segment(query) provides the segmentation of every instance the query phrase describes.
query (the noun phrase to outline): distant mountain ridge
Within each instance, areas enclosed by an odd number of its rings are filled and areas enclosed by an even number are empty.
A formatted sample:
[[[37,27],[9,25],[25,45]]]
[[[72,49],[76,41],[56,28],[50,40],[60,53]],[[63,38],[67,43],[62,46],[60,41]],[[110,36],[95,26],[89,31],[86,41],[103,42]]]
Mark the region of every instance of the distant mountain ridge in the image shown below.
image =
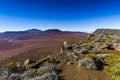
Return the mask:
[[[74,32],[81,33],[85,33],[87,32],[75,31],[64,31],[57,29],[49,29],[42,31],[44,30],[34,29],[28,29],[30,30],[20,31],[8,31],[0,33],[1,34],[5,33],[4,34],[11,33],[15,34],[13,33],[33,33],[36,32],[34,33],[41,32]]]
[[[43,37],[44,36],[55,35],[55,33],[60,34],[66,33],[64,34],[69,33],[67,34],[72,33],[83,34],[87,34],[84,32],[78,32],[66,31],[62,31],[58,29],[50,29],[42,31],[43,30],[35,29],[28,29],[30,30],[20,31],[8,31],[1,33],[0,34],[0,40],[4,40],[13,39],[27,39],[39,36],[40,38],[40,36]]]
[[[20,31],[10,31],[2,32],[6,34],[7,33],[25,33],[38,32],[42,32],[42,30],[36,29],[28,29],[30,30]]]
[[[32,33],[36,32],[34,33],[41,32],[42,32],[42,30],[36,29],[28,29],[30,30],[26,30],[26,32],[30,33],[34,32]]]
[[[44,31],[45,32],[64,32],[58,29],[49,29]]]

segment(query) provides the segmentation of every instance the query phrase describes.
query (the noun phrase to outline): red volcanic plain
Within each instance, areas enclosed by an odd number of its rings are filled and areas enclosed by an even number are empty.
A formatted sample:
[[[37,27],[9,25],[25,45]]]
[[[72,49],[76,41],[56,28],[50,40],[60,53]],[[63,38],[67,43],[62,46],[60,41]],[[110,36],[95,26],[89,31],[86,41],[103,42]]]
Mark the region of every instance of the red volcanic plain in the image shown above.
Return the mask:
[[[89,34],[80,33],[72,32],[63,32],[55,33],[57,32],[53,33],[49,32],[47,34],[47,32],[43,34],[38,34],[36,35],[32,34],[32,36],[28,36],[28,35],[20,37],[17,37],[17,39],[11,38],[13,39],[5,40],[0,40],[0,60],[4,60],[10,58],[14,58],[14,56],[21,56],[21,58],[25,57],[26,58],[30,56],[33,57],[37,57],[50,55],[54,55],[60,52],[59,46],[65,41],[73,42],[76,41],[84,40]]]

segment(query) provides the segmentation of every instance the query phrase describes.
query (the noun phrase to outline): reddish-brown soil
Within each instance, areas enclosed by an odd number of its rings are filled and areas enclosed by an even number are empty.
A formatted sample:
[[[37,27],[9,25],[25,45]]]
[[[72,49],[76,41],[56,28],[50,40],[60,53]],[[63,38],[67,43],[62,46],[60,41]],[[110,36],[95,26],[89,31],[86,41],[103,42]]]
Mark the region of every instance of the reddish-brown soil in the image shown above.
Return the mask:
[[[53,54],[54,55],[60,52],[59,46],[64,42],[62,41],[64,41],[68,40],[66,41],[72,42],[80,40],[84,40],[87,36],[87,34],[71,33],[58,33],[60,34],[55,34],[43,36],[42,37],[40,36],[39,35],[29,39],[23,40],[10,40],[5,42],[4,40],[4,42],[0,42],[0,60],[4,60],[12,57],[13,59],[13,56],[18,55],[23,57],[21,57],[20,58],[22,59],[24,57],[27,58],[26,56],[28,56],[28,55],[33,58],[35,56],[39,57],[41,56],[45,56]]]
[[[78,63],[70,65],[68,65],[62,64],[62,68],[61,66],[62,70],[62,72],[60,76],[62,77],[60,78],[63,78],[65,80],[111,80],[111,77],[107,75],[107,74],[102,71],[96,70],[91,70],[83,67],[79,68],[81,67],[78,67]]]

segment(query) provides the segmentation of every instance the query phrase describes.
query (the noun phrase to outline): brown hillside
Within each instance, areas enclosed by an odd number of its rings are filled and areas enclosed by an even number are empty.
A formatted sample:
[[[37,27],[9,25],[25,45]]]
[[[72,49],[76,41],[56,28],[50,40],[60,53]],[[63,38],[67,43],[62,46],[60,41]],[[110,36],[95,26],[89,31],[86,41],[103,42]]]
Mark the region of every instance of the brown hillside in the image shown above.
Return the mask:
[[[0,60],[6,59],[19,54],[20,53],[27,53],[23,56],[27,55],[26,56],[28,55],[26,54],[31,51],[35,52],[37,53],[32,54],[31,52],[31,56],[33,55],[40,54],[38,55],[43,54],[46,56],[46,54],[43,53],[47,53],[47,55],[49,54],[54,54],[60,52],[59,50],[59,46],[62,42],[68,40],[66,41],[72,42],[82,40],[86,38],[88,34],[73,33],[69,33],[65,32],[67,33],[51,33],[43,35],[38,35],[25,40],[23,39],[22,41],[21,39],[19,40],[20,39],[16,40],[12,39],[7,41],[1,41],[0,44]],[[35,51],[36,49],[40,51]],[[28,37],[26,36],[27,37],[22,37],[24,38]]]

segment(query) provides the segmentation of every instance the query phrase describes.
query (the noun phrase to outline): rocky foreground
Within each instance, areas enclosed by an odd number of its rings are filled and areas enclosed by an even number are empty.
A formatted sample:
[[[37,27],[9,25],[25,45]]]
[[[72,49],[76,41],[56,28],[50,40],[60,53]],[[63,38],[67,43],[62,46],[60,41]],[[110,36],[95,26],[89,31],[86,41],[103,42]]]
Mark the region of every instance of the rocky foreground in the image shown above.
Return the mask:
[[[24,64],[15,63],[14,61],[7,64],[6,67],[6,68],[1,65],[0,76],[0,80],[59,80],[64,80],[64,77],[61,79],[61,74],[64,69],[63,68],[63,64],[64,66],[66,65],[68,66],[73,65],[75,64],[74,68],[78,69],[80,68],[82,69],[83,67],[90,70],[93,70],[105,72],[111,79],[112,80],[120,80],[120,56],[119,58],[120,52],[120,39],[119,30],[100,29],[98,29],[85,40],[83,41],[75,42],[71,44],[69,42],[65,41],[61,47],[61,52],[55,57],[49,56],[45,58],[43,58],[37,61],[31,61],[30,59],[26,59],[26,60],[24,63]],[[91,79],[90,78],[86,78],[86,80],[110,80],[110,79],[96,79],[95,77]],[[79,80],[83,78],[79,77],[75,80]],[[81,71],[78,72],[81,73]],[[95,76],[94,74],[93,76]]]

